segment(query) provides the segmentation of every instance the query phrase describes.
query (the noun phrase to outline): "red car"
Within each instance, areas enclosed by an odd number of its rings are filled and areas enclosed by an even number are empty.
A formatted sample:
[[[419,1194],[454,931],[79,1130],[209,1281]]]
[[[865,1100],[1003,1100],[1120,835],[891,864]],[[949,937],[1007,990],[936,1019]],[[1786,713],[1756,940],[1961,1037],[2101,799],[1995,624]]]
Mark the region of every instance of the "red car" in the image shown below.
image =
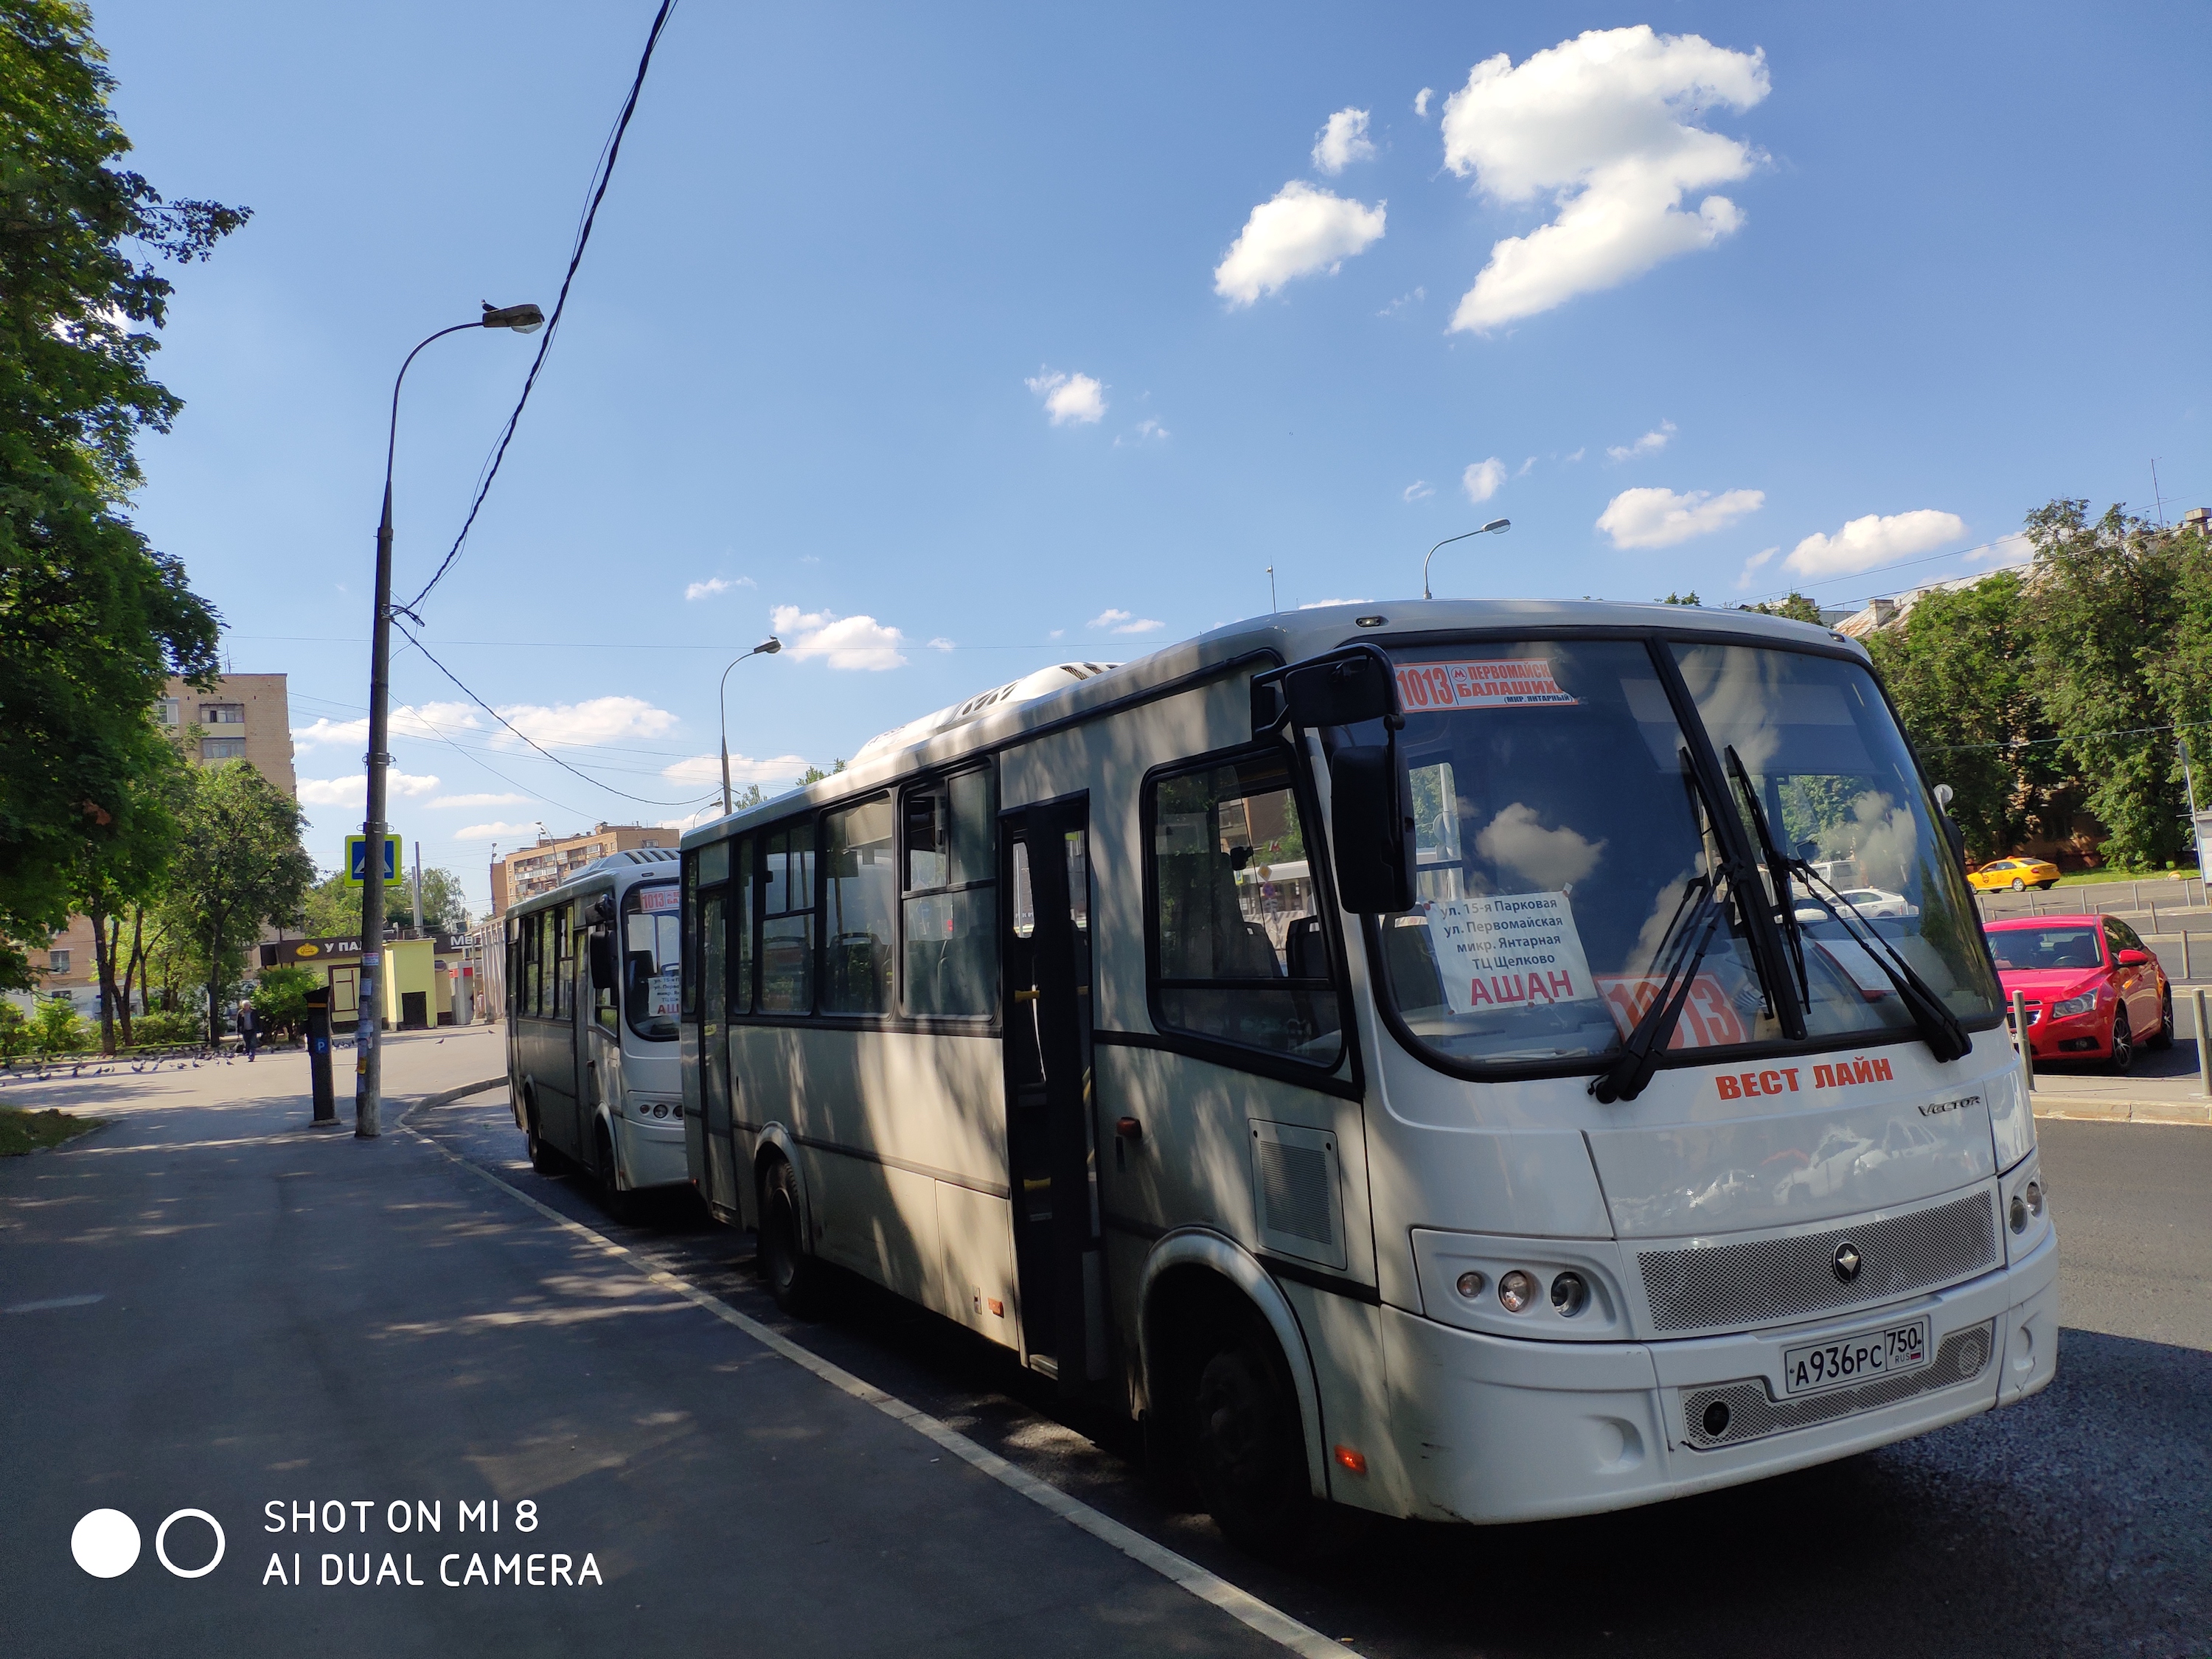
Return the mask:
[[[2157,958],[2129,925],[2115,917],[2079,914],[1991,921],[1984,929],[2009,1010],[2013,993],[2023,993],[2034,1060],[2103,1059],[2116,1075],[2128,1072],[2138,1045],[2163,1049],[2172,1045],[2174,1029],[2171,985]]]

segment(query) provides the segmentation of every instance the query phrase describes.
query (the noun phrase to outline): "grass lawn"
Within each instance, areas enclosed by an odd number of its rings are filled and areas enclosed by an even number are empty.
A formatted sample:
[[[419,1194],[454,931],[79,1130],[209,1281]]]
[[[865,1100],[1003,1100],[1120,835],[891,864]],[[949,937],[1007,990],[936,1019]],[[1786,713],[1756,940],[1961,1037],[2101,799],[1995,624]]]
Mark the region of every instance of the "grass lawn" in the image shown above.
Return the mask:
[[[37,1111],[0,1106],[0,1157],[19,1156],[61,1144],[100,1126],[102,1119],[75,1116],[53,1109]]]

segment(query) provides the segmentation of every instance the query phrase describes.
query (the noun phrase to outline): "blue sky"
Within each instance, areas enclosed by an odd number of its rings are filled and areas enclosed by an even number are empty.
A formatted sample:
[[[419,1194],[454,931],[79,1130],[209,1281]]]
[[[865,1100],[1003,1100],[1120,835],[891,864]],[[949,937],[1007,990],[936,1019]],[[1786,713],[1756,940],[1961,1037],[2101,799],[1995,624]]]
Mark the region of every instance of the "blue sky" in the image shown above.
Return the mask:
[[[1060,658],[1119,659],[1267,607],[1270,563],[1282,604],[1415,594],[1429,544],[1500,514],[1514,530],[1437,556],[1438,594],[1756,599],[1803,581],[1826,605],[1988,565],[2028,509],[2059,494],[2148,507],[2154,456],[2171,514],[2212,498],[2206,415],[2209,13],[2201,7],[1135,7],[1056,16],[1030,8],[731,8],[685,0],[672,19],[548,367],[468,550],[424,609],[427,643],[474,690],[603,783],[659,803],[699,800],[713,786],[716,682],[727,659],[777,625],[794,648],[731,674],[730,747],[770,788],[912,716]],[[234,667],[289,673],[314,853],[327,865],[358,817],[370,564],[390,377],[416,339],[490,301],[552,301],[598,155],[653,14],[649,4],[335,8],[113,0],[95,10],[137,166],[165,192],[251,205],[253,222],[179,283],[156,372],[188,404],[173,434],[147,441],[140,522],[225,615]],[[486,856],[548,828],[683,817],[689,805],[635,803],[527,756],[411,652],[395,665],[395,702],[424,712],[399,738],[392,822],[484,902]],[[398,588],[411,594],[451,543],[534,347],[512,335],[468,332],[430,347],[410,375],[398,460]]]

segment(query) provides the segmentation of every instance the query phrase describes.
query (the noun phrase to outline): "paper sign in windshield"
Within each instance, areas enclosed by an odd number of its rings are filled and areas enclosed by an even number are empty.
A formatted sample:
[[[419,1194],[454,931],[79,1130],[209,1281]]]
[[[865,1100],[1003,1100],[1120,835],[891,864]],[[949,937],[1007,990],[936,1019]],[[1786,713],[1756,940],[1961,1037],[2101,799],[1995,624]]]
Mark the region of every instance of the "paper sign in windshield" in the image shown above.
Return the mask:
[[[1431,941],[1450,1009],[1458,1013],[1589,1000],[1598,995],[1565,893],[1551,892],[1487,896],[1435,902],[1427,914]]]
[[[647,886],[639,890],[639,910],[647,914],[665,911],[676,911],[678,908],[679,893],[674,884]]]
[[[1548,659],[1506,659],[1474,661],[1430,662],[1401,665],[1396,671],[1401,707],[1406,713],[1466,710],[1528,706],[1573,706],[1577,700],[1558,686]]]
[[[1669,1049],[1735,1045],[1748,1042],[1752,1035],[1717,980],[1708,973],[1698,974],[1668,1045]],[[1605,975],[1596,981],[1618,1029],[1625,1038],[1648,1010],[1663,981],[1657,977]]]

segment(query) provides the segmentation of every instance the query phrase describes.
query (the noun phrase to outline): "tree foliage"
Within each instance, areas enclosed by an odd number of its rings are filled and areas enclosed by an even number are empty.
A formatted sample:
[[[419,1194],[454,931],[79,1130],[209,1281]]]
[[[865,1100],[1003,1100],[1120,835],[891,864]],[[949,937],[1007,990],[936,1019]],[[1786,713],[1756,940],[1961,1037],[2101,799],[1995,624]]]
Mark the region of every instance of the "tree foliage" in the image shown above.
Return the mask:
[[[0,9],[0,983],[26,981],[24,944],[66,920],[72,883],[88,850],[131,834],[135,781],[161,766],[163,738],[150,708],[171,673],[203,684],[216,671],[217,620],[174,560],[155,551],[126,517],[127,495],[141,478],[132,448],[142,430],[167,430],[180,403],[146,372],[172,289],[151,261],[199,259],[246,214],[205,201],[166,202],[143,176],[110,165],[130,148],[106,102],[112,85],[84,7],[72,0],[11,0]]]
[[[180,820],[172,882],[167,906],[179,939],[188,941],[202,968],[210,1042],[216,1038],[220,1007],[242,975],[246,946],[255,940],[262,924],[289,921],[298,911],[313,876],[313,865],[301,844],[301,811],[296,802],[271,785],[249,763],[239,761],[195,770]]]
[[[2093,522],[2085,501],[2059,498],[2028,515],[2026,527],[2036,556],[2027,573],[1998,572],[1970,587],[1922,594],[1898,626],[1876,631],[1867,642],[1930,770],[1956,791],[1953,809],[1972,852],[1983,859],[2011,851],[2032,836],[2065,840],[2078,807],[2102,825],[2105,863],[2145,869],[2179,860],[2191,839],[2178,738],[2195,738],[2195,756],[2212,749],[2212,551],[2201,534],[2158,527],[2114,506]]]
[[[362,928],[362,888],[349,884],[342,870],[321,879],[308,892],[295,924],[313,938],[358,937]],[[425,932],[458,934],[466,928],[468,916],[459,878],[448,869],[428,868],[422,871],[422,917]],[[386,925],[404,928],[412,926],[411,874],[383,890]]]

